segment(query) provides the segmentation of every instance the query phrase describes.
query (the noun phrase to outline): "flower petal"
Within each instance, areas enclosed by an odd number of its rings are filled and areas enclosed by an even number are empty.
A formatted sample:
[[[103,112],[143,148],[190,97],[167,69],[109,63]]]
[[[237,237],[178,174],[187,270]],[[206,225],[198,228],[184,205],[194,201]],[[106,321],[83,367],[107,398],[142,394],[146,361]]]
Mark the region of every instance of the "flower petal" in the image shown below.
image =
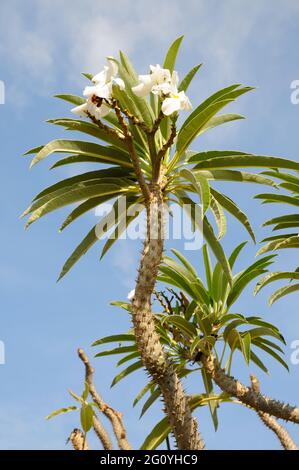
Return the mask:
[[[134,298],[135,294],[135,289],[134,289],[130,291],[127,296],[128,299],[131,300]]]
[[[91,98],[95,93],[96,95],[96,86],[87,86],[84,88],[83,95],[84,96],[88,98]]]
[[[151,75],[140,75],[139,78],[140,83],[132,88],[132,91],[139,97],[144,97],[148,94],[149,94],[152,88],[153,83],[152,82]]]
[[[113,86],[117,86],[121,89],[119,90],[123,90],[125,89],[125,85],[124,81],[120,78],[112,78],[112,84]]]
[[[94,93],[97,97],[107,99],[111,98],[112,84],[107,84],[103,86],[98,85],[95,87],[95,91]]]
[[[162,111],[164,115],[168,116],[177,111],[180,109],[180,100],[177,98],[167,98],[163,101],[162,106]]]
[[[113,57],[107,57],[108,66],[107,67],[106,82],[107,82],[111,81],[113,77],[115,77],[118,73],[118,67],[117,63],[113,60]]]
[[[100,105],[102,106],[96,108],[95,115],[96,119],[99,119],[106,116],[110,111],[111,110],[110,107],[105,104]]]
[[[105,66],[103,71],[100,72],[93,77],[92,80],[95,84],[102,86],[106,83],[106,79],[108,67],[106,66]]]
[[[71,112],[79,116],[86,117],[86,112],[88,109],[87,103],[84,103],[80,105],[71,109]]]

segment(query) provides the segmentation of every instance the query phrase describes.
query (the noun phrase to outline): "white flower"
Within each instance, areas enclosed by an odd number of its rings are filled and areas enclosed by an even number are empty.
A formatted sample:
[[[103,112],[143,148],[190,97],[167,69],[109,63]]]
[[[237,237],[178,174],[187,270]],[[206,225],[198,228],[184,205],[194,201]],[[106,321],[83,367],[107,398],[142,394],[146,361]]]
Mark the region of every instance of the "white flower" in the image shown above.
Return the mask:
[[[109,57],[107,60],[108,65],[104,66],[104,69],[92,78],[93,86],[86,86],[82,94],[86,97],[86,103],[72,109],[72,112],[80,116],[86,116],[87,111],[97,119],[104,117],[110,112],[109,101],[112,97],[112,90],[113,86],[117,86],[124,91],[125,85],[122,79],[116,77],[118,70],[116,62]]]
[[[139,97],[143,97],[151,92],[161,97],[162,101],[162,110],[163,114],[168,116],[182,109],[189,110],[192,108],[190,101],[183,91],[179,92],[178,87],[179,80],[178,73],[174,70],[171,75],[170,70],[161,68],[158,64],[155,66],[150,66],[151,73],[148,75],[139,75],[139,84],[132,88],[133,92]]]
[[[171,82],[171,74],[169,70],[161,68],[159,64],[155,66],[151,65],[150,67],[151,73],[147,75],[139,75],[139,84],[133,87],[132,86],[132,90],[136,95],[140,97],[144,97],[148,94],[153,91],[153,87]]]
[[[92,81],[96,84],[100,84],[98,85],[102,86],[107,83],[109,83],[112,79],[112,78],[116,76],[118,72],[118,66],[116,62],[114,61],[112,57],[108,57],[107,60],[108,65],[104,66],[104,70],[97,74],[92,78]]]
[[[151,92],[153,84],[152,81],[151,75],[139,75],[139,84],[133,87],[132,86],[132,91],[139,97],[144,97]]]
[[[127,297],[130,301],[134,298],[135,294],[135,289],[131,290],[128,294]]]
[[[193,108],[189,99],[185,94],[184,91],[183,91],[175,93],[171,93],[170,96],[165,98],[162,104],[162,111],[164,115],[168,116],[180,110],[189,110]]]

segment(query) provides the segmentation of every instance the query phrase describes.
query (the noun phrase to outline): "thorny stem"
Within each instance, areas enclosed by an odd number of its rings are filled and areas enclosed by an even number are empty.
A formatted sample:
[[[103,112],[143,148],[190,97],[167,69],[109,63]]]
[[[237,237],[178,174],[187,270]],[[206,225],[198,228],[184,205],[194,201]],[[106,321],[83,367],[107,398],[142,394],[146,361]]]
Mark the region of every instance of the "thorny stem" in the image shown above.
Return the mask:
[[[257,413],[260,418],[265,425],[267,427],[275,433],[280,442],[282,446],[285,450],[299,450],[296,444],[291,437],[288,432],[283,426],[278,423],[276,419],[269,414],[261,411],[257,411]],[[250,377],[251,381],[251,386],[254,391],[258,393],[260,392],[260,384],[256,376],[252,374]]]
[[[225,392],[232,396],[238,398],[240,402],[258,411],[264,412],[281,419],[299,424],[299,408],[279,401],[263,395],[246,386],[233,377],[225,373],[225,371],[219,367],[217,362],[214,356],[210,355],[209,357],[203,357],[202,361],[205,368],[217,385]]]

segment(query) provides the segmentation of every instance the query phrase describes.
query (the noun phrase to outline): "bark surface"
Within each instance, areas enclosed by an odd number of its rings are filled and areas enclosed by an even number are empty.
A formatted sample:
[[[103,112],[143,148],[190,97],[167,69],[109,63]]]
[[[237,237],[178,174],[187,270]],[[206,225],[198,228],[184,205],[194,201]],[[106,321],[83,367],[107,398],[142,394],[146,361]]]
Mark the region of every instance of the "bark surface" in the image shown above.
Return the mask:
[[[188,400],[181,383],[176,373],[174,365],[166,355],[162,347],[159,336],[155,328],[155,323],[151,306],[151,298],[155,285],[163,251],[164,234],[163,200],[161,189],[156,184],[151,190],[150,200],[147,205],[147,232],[140,264],[134,297],[132,303],[133,320],[137,345],[144,365],[152,378],[159,385],[165,405],[165,411],[168,417],[170,426],[176,440],[179,449],[203,449],[205,444],[198,430],[196,419],[192,415]]]

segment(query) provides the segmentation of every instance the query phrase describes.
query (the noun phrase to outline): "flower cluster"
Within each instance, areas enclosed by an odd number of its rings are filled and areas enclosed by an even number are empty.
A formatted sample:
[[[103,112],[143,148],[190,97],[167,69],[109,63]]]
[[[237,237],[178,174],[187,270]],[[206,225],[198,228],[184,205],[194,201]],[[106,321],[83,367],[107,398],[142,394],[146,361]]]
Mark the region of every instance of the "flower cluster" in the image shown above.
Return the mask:
[[[183,109],[189,111],[192,107],[190,101],[184,91],[178,91],[178,84],[179,80],[178,73],[174,70],[171,75],[170,70],[161,68],[158,64],[155,66],[150,65],[150,74],[146,75],[139,75],[139,84],[132,88],[133,92],[140,97],[144,97],[150,93],[157,95],[162,99],[162,111],[164,115],[168,116]]]
[[[98,119],[105,117],[110,111],[109,101],[112,97],[112,89],[114,85],[119,86],[122,91],[125,87],[123,80],[117,77],[118,70],[118,66],[112,58],[108,58],[107,61],[108,65],[105,66],[104,69],[92,78],[94,85],[85,87],[83,94],[86,98],[86,102],[83,104],[72,109],[71,111],[75,114],[82,116],[86,116],[86,112]]]
[[[190,110],[192,107],[190,101],[184,91],[178,91],[178,85],[179,79],[176,71],[170,72],[170,70],[162,68],[157,64],[156,66],[150,65],[150,74],[146,75],[138,75],[139,83],[131,89],[137,97],[144,97],[151,93],[159,96],[162,102],[161,108],[164,115],[168,116],[180,110]],[[86,98],[86,102],[72,109],[72,113],[82,116],[89,114],[98,119],[104,117],[109,113],[111,108],[109,102],[112,98],[113,86],[118,86],[121,90],[125,90],[125,85],[122,79],[117,77],[118,71],[117,63],[111,58],[107,58],[108,63],[103,70],[92,78],[94,85],[85,87],[83,94]]]

